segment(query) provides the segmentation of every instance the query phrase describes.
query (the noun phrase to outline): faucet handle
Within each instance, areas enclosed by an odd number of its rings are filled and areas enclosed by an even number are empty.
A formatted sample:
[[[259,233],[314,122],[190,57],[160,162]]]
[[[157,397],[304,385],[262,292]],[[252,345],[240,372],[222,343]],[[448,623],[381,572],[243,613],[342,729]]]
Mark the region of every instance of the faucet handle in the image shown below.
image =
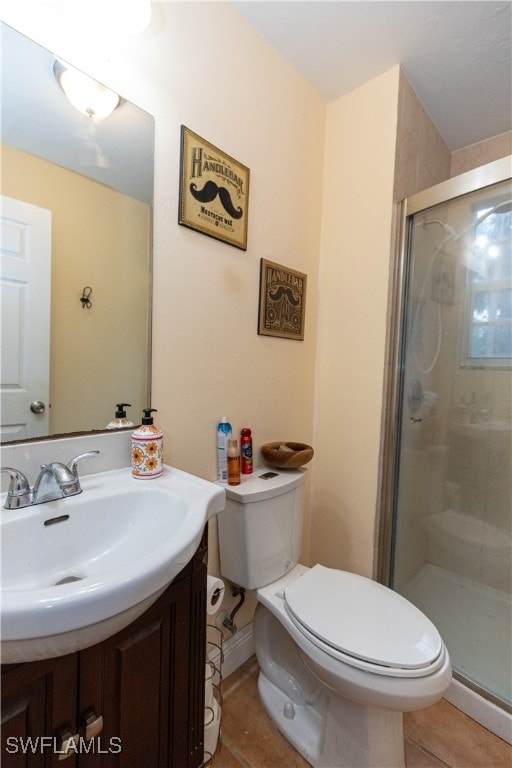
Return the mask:
[[[30,492],[30,488],[29,483],[25,475],[19,470],[6,466],[0,468],[0,473],[8,473],[10,476],[10,482],[8,492],[9,496],[19,496]]]
[[[31,504],[31,490],[26,476],[19,470],[9,467],[0,467],[0,472],[10,474],[10,481],[6,499],[4,506],[7,509],[17,509]]]
[[[93,457],[101,452],[98,450],[92,450],[79,455],[73,458],[68,464],[68,468],[73,474],[78,479],[78,474],[77,467],[78,463],[87,458]]]

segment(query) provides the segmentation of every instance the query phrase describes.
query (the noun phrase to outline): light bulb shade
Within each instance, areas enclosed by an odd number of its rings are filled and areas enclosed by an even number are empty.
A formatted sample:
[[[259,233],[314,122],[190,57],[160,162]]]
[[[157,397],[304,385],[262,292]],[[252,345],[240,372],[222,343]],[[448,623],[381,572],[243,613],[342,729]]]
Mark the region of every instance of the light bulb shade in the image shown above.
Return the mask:
[[[119,95],[102,84],[76,69],[67,66],[56,60],[54,66],[54,74],[59,84],[69,101],[77,110],[91,118],[98,120],[105,118],[115,110],[119,103],[120,99]]]
[[[118,28],[122,28],[127,35],[136,35],[144,31],[150,24],[152,12],[150,0],[117,0],[118,6],[118,13],[116,21]]]
[[[137,35],[143,32],[150,24],[152,15],[151,0],[74,0],[80,11],[84,22],[96,36],[103,38],[107,41],[118,38]]]

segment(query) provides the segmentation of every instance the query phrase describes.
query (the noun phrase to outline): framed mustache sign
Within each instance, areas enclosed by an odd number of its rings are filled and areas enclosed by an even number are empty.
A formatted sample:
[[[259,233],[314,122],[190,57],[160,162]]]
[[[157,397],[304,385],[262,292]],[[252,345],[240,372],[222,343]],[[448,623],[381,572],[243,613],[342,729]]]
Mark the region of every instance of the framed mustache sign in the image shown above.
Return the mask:
[[[284,266],[261,258],[260,263],[260,284],[258,334],[300,340],[304,339],[305,308],[307,275]]]
[[[200,137],[183,125],[181,131],[181,160],[180,169],[179,224],[190,228],[244,250],[247,248],[248,205],[250,172],[248,168]]]

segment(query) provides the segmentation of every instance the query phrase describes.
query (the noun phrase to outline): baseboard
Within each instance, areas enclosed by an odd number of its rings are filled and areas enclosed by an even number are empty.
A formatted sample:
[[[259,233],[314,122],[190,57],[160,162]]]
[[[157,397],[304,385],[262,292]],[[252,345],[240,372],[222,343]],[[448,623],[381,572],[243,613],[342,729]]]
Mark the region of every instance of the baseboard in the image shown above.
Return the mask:
[[[512,745],[512,715],[481,696],[454,678],[444,696],[447,701],[508,743]]]
[[[222,674],[224,680],[250,658],[255,653],[252,626],[252,622],[226,640],[224,640],[222,649],[223,653]],[[208,648],[208,658],[215,666],[219,671],[221,667],[221,652],[220,648],[214,647],[212,649]]]

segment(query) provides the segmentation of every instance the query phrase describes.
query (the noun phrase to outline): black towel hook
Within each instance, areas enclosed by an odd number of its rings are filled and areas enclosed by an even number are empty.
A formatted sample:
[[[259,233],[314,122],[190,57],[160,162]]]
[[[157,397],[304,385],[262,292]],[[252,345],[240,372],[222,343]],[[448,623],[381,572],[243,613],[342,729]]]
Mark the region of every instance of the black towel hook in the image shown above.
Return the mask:
[[[80,300],[82,304],[82,308],[87,308],[88,309],[92,307],[92,303],[90,299],[92,292],[92,287],[86,286],[83,290]]]

